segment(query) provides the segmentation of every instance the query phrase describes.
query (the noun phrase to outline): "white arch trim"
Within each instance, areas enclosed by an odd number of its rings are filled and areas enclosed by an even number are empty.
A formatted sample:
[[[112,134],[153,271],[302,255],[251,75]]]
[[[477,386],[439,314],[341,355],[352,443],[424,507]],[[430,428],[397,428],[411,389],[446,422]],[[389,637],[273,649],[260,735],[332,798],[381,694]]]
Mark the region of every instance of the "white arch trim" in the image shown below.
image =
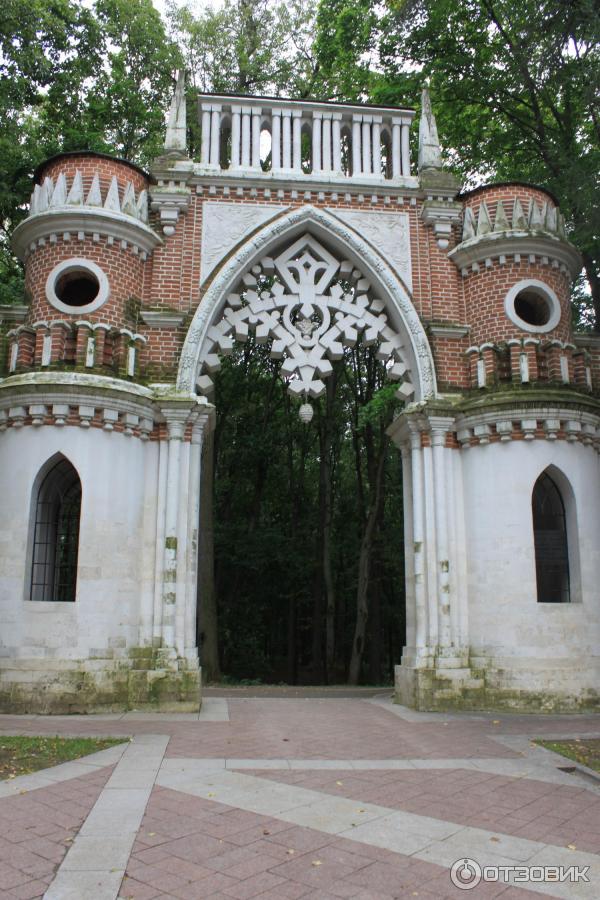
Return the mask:
[[[373,246],[350,227],[326,211],[312,206],[306,206],[281,215],[242,240],[236,249],[216,271],[195,313],[184,342],[177,377],[177,389],[182,392],[194,393],[201,352],[209,330],[217,319],[225,303],[227,295],[234,290],[241,276],[274,246],[308,231],[324,242],[336,245],[341,253],[357,265],[384,302],[390,322],[405,339],[407,360],[415,390],[415,402],[436,396],[436,384],[434,363],[426,333],[411,300],[409,292],[398,275]]]

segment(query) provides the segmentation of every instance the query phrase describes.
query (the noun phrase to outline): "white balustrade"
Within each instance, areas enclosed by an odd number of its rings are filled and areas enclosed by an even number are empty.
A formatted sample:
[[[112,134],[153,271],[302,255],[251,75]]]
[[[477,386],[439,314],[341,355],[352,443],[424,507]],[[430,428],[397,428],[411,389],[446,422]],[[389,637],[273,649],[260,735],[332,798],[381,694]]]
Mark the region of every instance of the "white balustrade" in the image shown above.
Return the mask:
[[[300,174],[304,177],[344,178],[362,181],[401,180],[411,176],[409,133],[414,111],[405,109],[258,98],[203,95],[200,99],[200,122],[202,133],[200,159],[203,167],[216,171],[263,173],[263,164],[261,160],[261,132],[268,131],[271,137],[270,173]]]

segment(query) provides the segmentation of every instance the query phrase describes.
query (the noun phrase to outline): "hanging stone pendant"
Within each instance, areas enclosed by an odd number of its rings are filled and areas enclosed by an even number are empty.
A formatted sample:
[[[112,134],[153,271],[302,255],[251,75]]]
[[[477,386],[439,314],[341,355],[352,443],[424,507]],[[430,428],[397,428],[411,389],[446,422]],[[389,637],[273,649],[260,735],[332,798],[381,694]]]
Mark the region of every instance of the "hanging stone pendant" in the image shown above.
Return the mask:
[[[305,424],[309,424],[313,418],[314,412],[312,405],[307,402],[300,406],[299,413],[299,417],[301,421]]]

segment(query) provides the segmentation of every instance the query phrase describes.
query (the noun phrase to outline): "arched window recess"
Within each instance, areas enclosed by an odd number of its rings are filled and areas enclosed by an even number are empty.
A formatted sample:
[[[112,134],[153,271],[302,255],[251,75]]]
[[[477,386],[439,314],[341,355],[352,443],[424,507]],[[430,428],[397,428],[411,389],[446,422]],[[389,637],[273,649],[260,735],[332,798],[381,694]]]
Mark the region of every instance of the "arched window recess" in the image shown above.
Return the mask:
[[[82,492],[80,479],[75,469],[67,459],[60,455],[51,463],[39,483],[33,504],[31,575],[29,599],[34,601],[75,602],[76,588],[81,500]]]
[[[575,557],[573,544],[576,540],[575,528],[569,528],[569,520],[563,496],[555,478],[546,471],[539,476],[534,486],[532,496],[532,506],[537,592],[537,601],[541,603],[567,603],[573,601],[572,568],[571,562]]]

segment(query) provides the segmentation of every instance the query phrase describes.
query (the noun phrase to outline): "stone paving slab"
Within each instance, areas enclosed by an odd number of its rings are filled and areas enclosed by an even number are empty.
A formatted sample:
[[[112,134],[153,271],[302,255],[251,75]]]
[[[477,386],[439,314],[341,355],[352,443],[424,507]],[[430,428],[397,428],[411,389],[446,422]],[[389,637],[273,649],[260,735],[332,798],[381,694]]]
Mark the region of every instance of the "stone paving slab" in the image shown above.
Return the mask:
[[[544,841],[564,847],[574,845],[580,850],[600,854],[600,791],[588,789],[587,785],[576,783],[559,784],[544,781],[486,774],[464,769],[429,771],[407,770],[402,772],[379,770],[361,771],[355,768],[351,770],[294,772],[243,770],[248,773],[268,780],[368,803],[379,804],[396,809],[485,829],[494,829],[509,835]]]
[[[169,740],[166,735],[138,735],[128,746],[88,815],[45,895],[46,900],[81,900],[88,897],[92,900],[114,900],[118,892],[132,847]],[[128,777],[133,780],[135,775],[137,787],[125,787]]]

